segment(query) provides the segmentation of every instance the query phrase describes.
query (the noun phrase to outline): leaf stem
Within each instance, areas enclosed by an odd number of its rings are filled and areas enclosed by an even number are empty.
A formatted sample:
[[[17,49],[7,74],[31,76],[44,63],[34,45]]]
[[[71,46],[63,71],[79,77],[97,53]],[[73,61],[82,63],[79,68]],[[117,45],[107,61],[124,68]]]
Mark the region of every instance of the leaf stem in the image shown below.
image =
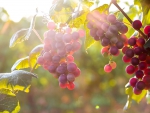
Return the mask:
[[[30,73],[31,71],[32,73],[34,69],[35,69],[37,65],[37,62],[32,69],[31,67]]]
[[[44,43],[42,39],[38,33],[34,28],[33,30],[34,32],[41,42]]]
[[[112,0],[112,2],[121,12],[127,19],[132,25],[132,21],[133,22],[130,18],[120,7],[115,0]],[[138,30],[139,33],[146,39],[147,39],[146,35],[140,30]]]

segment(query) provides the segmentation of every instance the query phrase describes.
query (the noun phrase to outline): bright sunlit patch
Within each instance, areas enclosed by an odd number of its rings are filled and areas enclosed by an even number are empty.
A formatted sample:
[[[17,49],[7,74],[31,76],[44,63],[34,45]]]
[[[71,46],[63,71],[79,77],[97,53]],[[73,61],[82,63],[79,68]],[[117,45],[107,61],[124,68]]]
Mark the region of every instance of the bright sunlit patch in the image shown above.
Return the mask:
[[[99,109],[100,108],[97,104],[97,106],[95,106],[95,109]]]
[[[48,13],[49,9],[51,5],[52,0],[37,0],[39,1],[35,0],[1,0],[0,7],[4,7],[4,10],[5,8],[10,16],[10,19],[16,22],[21,21],[19,20],[23,17],[27,17],[32,16],[35,14],[36,10],[37,7],[39,10],[40,11],[44,11],[42,12]]]

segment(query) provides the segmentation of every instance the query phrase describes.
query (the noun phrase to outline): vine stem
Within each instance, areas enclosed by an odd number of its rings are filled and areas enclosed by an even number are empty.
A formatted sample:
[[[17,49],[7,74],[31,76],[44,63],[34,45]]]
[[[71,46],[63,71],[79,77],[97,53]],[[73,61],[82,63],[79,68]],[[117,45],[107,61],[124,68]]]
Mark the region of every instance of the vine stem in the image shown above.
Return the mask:
[[[44,43],[42,39],[38,33],[35,29],[32,29],[41,42]]]
[[[112,2],[121,12],[127,19],[132,25],[132,21],[133,22],[130,18],[121,8],[117,3],[115,0],[112,0]],[[147,39],[146,35],[140,30],[138,30],[139,33],[146,39]]]

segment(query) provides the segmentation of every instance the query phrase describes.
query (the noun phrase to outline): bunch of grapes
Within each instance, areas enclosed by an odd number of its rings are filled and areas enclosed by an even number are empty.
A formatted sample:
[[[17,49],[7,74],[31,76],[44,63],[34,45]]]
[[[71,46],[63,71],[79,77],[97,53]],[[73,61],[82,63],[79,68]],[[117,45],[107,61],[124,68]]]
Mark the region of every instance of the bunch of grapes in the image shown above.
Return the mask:
[[[108,57],[114,56],[118,56],[120,52],[119,53],[119,49],[122,49],[124,45],[128,44],[127,43],[127,38],[125,34],[128,30],[128,27],[122,22],[118,20],[117,19],[114,14],[110,14],[108,15],[104,14],[100,14],[99,12],[95,10],[95,11],[89,13],[87,17],[88,22],[87,25],[87,26],[90,30],[90,34],[96,41],[100,41],[100,42],[103,47],[101,50],[101,54],[104,56],[110,56]],[[114,70],[116,67],[116,63],[110,59],[109,64],[106,64],[104,67],[104,71],[107,72],[111,72],[113,68]]]
[[[74,89],[75,86],[74,85],[75,78],[79,76],[80,74],[80,69],[79,69],[74,61],[74,57],[73,56],[74,52],[75,52],[80,49],[81,45],[80,40],[80,38],[84,37],[84,32],[85,31],[81,30],[73,32],[72,33],[72,29],[68,27],[67,29],[62,28],[57,31],[56,28],[56,24],[53,22],[48,22],[47,27],[50,29],[44,33],[44,48],[40,56],[38,57],[37,62],[39,64],[46,70],[47,70],[51,73],[52,73],[55,78],[58,78],[60,88],[66,88],[66,87],[70,90]]]
[[[145,89],[150,89],[150,54],[148,50],[144,48],[144,45],[146,41],[144,38],[144,37],[141,36],[137,37],[133,36],[128,39],[128,45],[124,46],[122,50],[123,54],[124,52],[124,57],[123,55],[122,59],[125,63],[129,63],[129,65],[127,65],[125,70],[126,70],[127,73],[132,75],[133,74],[136,76],[131,78],[130,77],[129,83],[133,88],[133,90],[134,94],[138,95],[141,94],[142,90]],[[142,26],[142,24],[139,20],[135,20],[132,25],[135,30],[139,30]],[[147,27],[145,27],[144,30],[146,35],[148,35],[149,32],[150,34],[150,29]]]

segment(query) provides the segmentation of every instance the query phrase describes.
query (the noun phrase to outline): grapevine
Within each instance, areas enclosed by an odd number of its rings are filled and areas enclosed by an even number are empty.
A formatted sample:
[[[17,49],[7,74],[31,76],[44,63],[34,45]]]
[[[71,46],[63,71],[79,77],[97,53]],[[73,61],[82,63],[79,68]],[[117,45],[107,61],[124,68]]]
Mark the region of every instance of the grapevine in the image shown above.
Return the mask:
[[[132,99],[137,101],[137,99],[140,95],[143,99],[144,95],[149,100],[150,80],[150,38],[150,26],[146,19],[131,19],[128,15],[118,4],[118,0],[113,0],[108,4],[104,4],[100,6],[94,4],[98,4],[98,1],[79,0],[75,1],[67,0],[53,0],[52,5],[47,16],[43,15],[43,19],[46,24],[47,30],[43,34],[43,39],[35,29],[36,19],[38,12],[36,8],[36,13],[32,19],[31,23],[29,28],[22,29],[18,31],[11,37],[10,42],[10,47],[14,47],[17,44],[29,39],[32,31],[37,37],[40,40],[41,44],[32,49],[28,56],[20,59],[15,62],[11,69],[12,72],[8,73],[0,73],[0,84],[3,83],[0,87],[0,95],[4,100],[8,98],[14,99],[15,106],[13,106],[13,110],[8,107],[3,106],[9,106],[2,103],[0,97],[0,113],[5,111],[18,113],[20,109],[19,102],[16,98],[18,92],[21,91],[28,93],[30,86],[32,78],[37,78],[37,75],[32,72],[40,66],[43,68],[43,71],[47,71],[58,81],[59,87],[65,89],[72,90],[76,89],[75,80],[80,78],[81,72],[82,71],[75,61],[76,60],[75,55],[82,47],[83,41],[84,39],[85,47],[86,51],[92,45],[97,42],[101,45],[100,52],[103,57],[107,59],[107,63],[103,65],[103,69],[106,74],[111,72],[117,68],[117,64],[114,58],[122,54],[122,62],[127,64],[125,70],[126,74],[130,77],[127,84],[125,86],[125,91],[128,96],[127,102],[124,108],[126,111],[130,106]],[[149,8],[150,3],[145,0],[140,0],[144,2],[141,3],[143,14],[146,18],[147,14],[144,9],[143,4],[147,3],[146,8]],[[118,12],[111,12],[110,8],[113,4],[118,10]],[[128,33],[131,29],[134,31],[129,37]],[[20,70],[26,68],[30,68],[30,72],[22,70]],[[119,18],[119,14],[123,15],[122,19]],[[128,23],[123,19],[127,19]],[[26,65],[22,64],[26,63]]]

